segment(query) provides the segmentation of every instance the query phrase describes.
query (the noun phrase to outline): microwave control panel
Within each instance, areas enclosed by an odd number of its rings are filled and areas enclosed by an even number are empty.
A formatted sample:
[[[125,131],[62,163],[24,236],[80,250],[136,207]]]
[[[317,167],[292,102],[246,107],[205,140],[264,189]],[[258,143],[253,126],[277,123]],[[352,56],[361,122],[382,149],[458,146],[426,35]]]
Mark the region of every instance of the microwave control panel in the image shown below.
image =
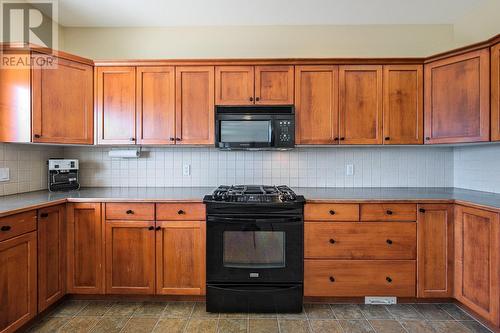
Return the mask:
[[[278,127],[278,140],[280,144],[286,146],[294,142],[294,125],[293,121],[289,120],[279,120],[277,121]]]

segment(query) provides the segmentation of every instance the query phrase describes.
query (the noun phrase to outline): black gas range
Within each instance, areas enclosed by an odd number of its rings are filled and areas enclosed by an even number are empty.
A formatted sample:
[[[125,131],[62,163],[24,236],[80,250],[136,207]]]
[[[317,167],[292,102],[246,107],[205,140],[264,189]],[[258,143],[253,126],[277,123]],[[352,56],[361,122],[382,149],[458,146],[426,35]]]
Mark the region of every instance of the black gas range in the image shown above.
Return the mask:
[[[304,198],[295,194],[288,186],[235,185],[237,186],[221,186],[215,190],[213,194],[205,196],[207,216],[206,258],[207,276],[207,311],[212,312],[302,312],[303,284],[303,220]]]

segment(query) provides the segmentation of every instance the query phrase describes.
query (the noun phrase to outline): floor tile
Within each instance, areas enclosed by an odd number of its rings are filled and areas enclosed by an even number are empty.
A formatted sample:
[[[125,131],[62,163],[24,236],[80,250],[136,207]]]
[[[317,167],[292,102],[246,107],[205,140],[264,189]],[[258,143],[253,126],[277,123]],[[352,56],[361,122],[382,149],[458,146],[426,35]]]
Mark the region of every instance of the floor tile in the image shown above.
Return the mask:
[[[246,319],[250,316],[249,315],[248,313],[220,313],[219,318],[222,319],[224,318],[229,319]]]
[[[327,304],[305,304],[305,311],[307,315],[308,319],[335,319],[335,317],[329,305]]]
[[[153,331],[153,332],[158,333],[182,333],[187,324],[188,320],[189,319],[179,318],[163,318],[158,321],[158,322],[156,326]]]
[[[437,332],[442,333],[470,333],[470,330],[468,329],[459,322],[457,321],[428,321],[431,325]]]
[[[93,328],[91,332],[94,333],[116,333],[120,332],[130,318],[128,317],[122,317],[115,316],[111,317],[101,317],[99,321],[97,323]]]
[[[219,316],[219,314],[218,313],[214,313],[206,312],[206,306],[204,302],[199,302],[195,304],[194,309],[191,316],[194,318],[218,318]]]
[[[167,303],[165,302],[144,302],[136,309],[132,316],[134,317],[153,318],[158,318],[162,315],[164,310],[166,307]]]
[[[343,328],[344,332],[355,333],[374,333],[374,332],[367,320],[340,320],[339,322]]]
[[[246,333],[247,329],[248,319],[220,319],[218,325],[218,333]]]
[[[302,312],[298,313],[279,313],[278,316],[279,319],[299,319],[306,320],[307,318],[305,311],[304,309]]]
[[[193,302],[169,302],[166,307],[161,317],[187,318],[190,317],[191,313],[192,314],[195,303]]]
[[[459,320],[475,320],[456,305],[451,303],[447,303],[445,304],[440,304],[439,307],[445,311],[453,317],[454,319]]]
[[[81,311],[77,313],[77,316],[101,316],[105,314],[111,308],[113,304],[112,302],[102,301],[90,301],[88,305],[84,307]]]
[[[397,319],[411,320],[424,319],[423,315],[418,312],[412,305],[408,304],[394,304],[396,305],[391,305],[385,306],[388,311]]]
[[[185,333],[215,333],[217,329],[218,320],[216,319],[190,319],[185,330]]]
[[[249,313],[249,318],[252,319],[277,319],[278,315],[277,313]]]
[[[492,332],[477,321],[460,321],[460,323],[464,325],[466,327],[473,333],[487,333]]]
[[[340,324],[337,320],[331,320],[315,319],[309,321],[313,333],[341,333],[343,332],[342,328]]]
[[[135,311],[141,306],[141,303],[137,302],[116,302],[105,314],[105,316],[132,316]]]
[[[385,307],[386,306],[380,305],[360,304],[359,307],[366,319],[393,319],[393,317]]]
[[[71,317],[75,315],[79,312],[86,306],[87,306],[89,302],[88,301],[74,300],[70,300],[64,302],[55,308],[49,315],[51,317]]]
[[[448,313],[441,309],[438,305],[434,304],[415,304],[414,307],[426,320],[453,320],[453,319]]]
[[[70,318],[66,317],[46,317],[29,329],[28,332],[47,333],[51,332],[55,332],[64,325],[69,322]]]
[[[356,304],[331,304],[331,307],[336,318],[339,319],[364,319],[364,317],[360,309],[360,307]]]
[[[280,333],[308,333],[310,332],[309,325],[307,320],[297,319],[279,319],[279,327]]]
[[[399,322],[395,320],[387,319],[371,319],[373,320],[369,320],[369,324],[374,328],[377,333],[404,333],[406,332]]]
[[[152,331],[156,324],[158,320],[159,319],[153,318],[130,318],[127,322],[125,326],[123,328],[121,332],[124,333],[147,333],[152,332]]]
[[[86,333],[90,331],[96,324],[99,320],[101,318],[96,316],[92,316],[86,317],[80,316],[78,317],[74,317],[67,322],[64,326],[60,328],[58,332],[63,333]]]
[[[424,320],[401,320],[401,323],[404,328],[409,332],[407,333],[437,333],[437,332],[430,323]]]
[[[249,319],[249,333],[279,333],[278,322],[276,319]]]

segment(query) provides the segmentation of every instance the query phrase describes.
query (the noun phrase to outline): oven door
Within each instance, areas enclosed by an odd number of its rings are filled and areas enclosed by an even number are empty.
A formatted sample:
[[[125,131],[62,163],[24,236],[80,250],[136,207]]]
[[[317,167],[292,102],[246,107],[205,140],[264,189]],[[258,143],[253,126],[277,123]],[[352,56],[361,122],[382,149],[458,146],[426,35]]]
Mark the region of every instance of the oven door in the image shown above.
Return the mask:
[[[261,283],[266,282],[278,283],[303,282],[303,217],[279,216],[257,216],[247,217],[207,216],[207,283],[250,282]]]

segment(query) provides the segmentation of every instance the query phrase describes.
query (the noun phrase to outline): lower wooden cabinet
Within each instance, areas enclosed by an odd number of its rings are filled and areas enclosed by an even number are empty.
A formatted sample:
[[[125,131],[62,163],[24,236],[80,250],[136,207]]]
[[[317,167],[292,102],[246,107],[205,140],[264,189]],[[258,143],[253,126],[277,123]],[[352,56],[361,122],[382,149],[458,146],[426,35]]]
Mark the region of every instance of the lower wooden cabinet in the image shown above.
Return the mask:
[[[46,309],[46,308],[60,299],[65,295],[66,277],[66,254],[65,247],[66,235],[65,231],[66,227],[65,210],[65,205],[59,205],[41,209],[38,212],[38,313]]]
[[[0,242],[0,332],[5,333],[10,332],[14,332],[34,317],[37,311],[37,233],[34,231]]]
[[[103,255],[103,236],[101,218],[101,203],[69,203],[67,206],[67,292],[73,294],[100,294],[104,293]]]
[[[497,326],[500,322],[500,310],[499,306],[500,298],[500,227],[499,214],[479,209],[462,206],[456,206],[455,213],[455,298]]]

